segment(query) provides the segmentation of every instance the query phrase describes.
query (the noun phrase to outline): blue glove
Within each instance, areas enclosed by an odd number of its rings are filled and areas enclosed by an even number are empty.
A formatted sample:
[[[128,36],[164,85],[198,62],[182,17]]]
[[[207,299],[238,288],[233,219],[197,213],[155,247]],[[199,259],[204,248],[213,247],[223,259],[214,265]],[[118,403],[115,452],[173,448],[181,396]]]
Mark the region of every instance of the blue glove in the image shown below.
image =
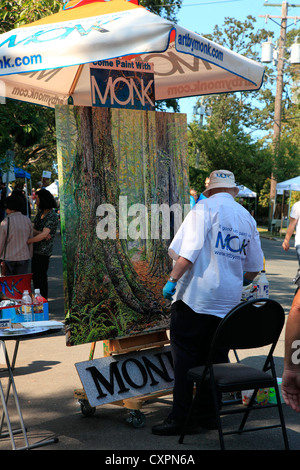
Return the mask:
[[[175,282],[167,281],[163,289],[163,294],[164,298],[171,300],[173,299],[172,295],[173,296],[176,290],[176,288],[177,282]]]

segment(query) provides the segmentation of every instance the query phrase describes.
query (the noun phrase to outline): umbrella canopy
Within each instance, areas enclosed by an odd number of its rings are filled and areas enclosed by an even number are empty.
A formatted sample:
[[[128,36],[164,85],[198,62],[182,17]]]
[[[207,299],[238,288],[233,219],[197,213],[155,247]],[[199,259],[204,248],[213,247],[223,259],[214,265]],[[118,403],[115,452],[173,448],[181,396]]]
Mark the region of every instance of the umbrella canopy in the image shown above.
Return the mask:
[[[280,183],[277,183],[276,188],[276,190],[281,190],[296,191],[300,191],[300,176],[298,176]]]
[[[114,65],[122,72],[127,69],[142,67],[146,68],[146,64],[153,64],[154,74],[155,100],[195,96],[226,92],[251,91],[259,89],[262,83],[264,67],[260,64],[223,47],[203,37],[154,14],[132,1],[120,0],[86,0],[78,1],[74,0],[67,3],[62,11],[25,26],[0,35],[0,79],[2,92],[6,97],[52,107],[58,104],[66,104],[71,101],[75,105],[92,106],[91,93],[90,64],[94,62],[103,67],[103,60],[116,59]]]

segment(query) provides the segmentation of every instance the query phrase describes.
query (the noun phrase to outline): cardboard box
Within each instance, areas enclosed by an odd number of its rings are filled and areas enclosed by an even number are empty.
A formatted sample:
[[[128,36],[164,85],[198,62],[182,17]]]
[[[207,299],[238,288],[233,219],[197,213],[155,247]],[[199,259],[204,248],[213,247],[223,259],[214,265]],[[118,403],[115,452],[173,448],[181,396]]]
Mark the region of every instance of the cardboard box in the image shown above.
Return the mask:
[[[31,291],[31,287],[32,273],[28,274],[0,277],[0,288],[3,294],[8,297],[15,300],[21,299],[23,294],[24,290],[28,290],[29,294]]]
[[[11,322],[14,323],[23,322],[24,318],[21,312],[21,304],[21,300],[24,290],[28,290],[29,293],[31,293],[31,287],[32,273],[26,274],[0,277],[0,288],[3,294],[9,298],[16,301],[20,301],[18,304],[13,307],[8,307],[0,308],[0,319],[11,319]],[[46,299],[43,299],[43,314],[33,314],[32,319],[35,321],[40,321],[49,320],[49,316],[48,303]]]

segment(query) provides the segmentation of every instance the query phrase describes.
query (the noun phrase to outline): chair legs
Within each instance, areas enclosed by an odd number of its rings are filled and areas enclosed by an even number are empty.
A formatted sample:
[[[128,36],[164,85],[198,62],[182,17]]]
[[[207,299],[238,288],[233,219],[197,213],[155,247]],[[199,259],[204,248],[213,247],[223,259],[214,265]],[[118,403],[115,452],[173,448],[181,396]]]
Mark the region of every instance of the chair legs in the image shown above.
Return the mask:
[[[239,430],[240,435],[242,433],[247,420],[250,412],[251,411],[251,407],[254,403],[254,401],[258,391],[258,389],[257,389],[255,390],[254,390],[249,402],[248,406],[246,407],[245,412],[242,419],[241,423],[238,430]]]
[[[281,425],[285,447],[285,450],[289,450],[289,445],[286,428],[281,401],[281,399],[277,382],[276,382],[274,386],[275,390],[276,398],[278,407],[278,411]]]
[[[277,403],[277,407],[276,405],[273,406],[276,406],[278,411],[280,423],[281,424],[276,427],[281,427],[282,431],[285,448],[285,450],[289,450],[289,445],[286,428],[281,401],[278,385],[276,380],[275,379],[274,386]],[[239,427],[239,430],[240,434],[242,433],[248,417],[250,412],[250,408],[252,405],[256,396],[257,390],[255,390],[250,400],[248,407],[248,409],[246,409],[246,413],[244,415],[241,423]]]
[[[284,442],[285,450],[289,450],[289,445],[285,423],[281,401],[277,382],[274,386],[277,401],[277,405],[274,405],[278,410],[280,422],[278,425],[266,426],[244,430],[245,425],[247,420],[256,396],[257,390],[255,390],[251,398],[248,406],[245,411],[241,410],[240,413],[244,413],[241,423],[237,431],[223,433],[221,418],[222,413],[220,413],[219,402],[218,395],[216,389],[212,386],[212,392],[215,411],[215,415],[217,420],[219,441],[221,450],[225,450],[225,446],[224,437],[225,434],[241,434],[244,432],[267,429],[268,428],[281,427]],[[187,417],[183,426],[181,434],[179,438],[179,444],[183,444],[183,441],[194,411],[196,406],[197,400],[197,396],[198,390],[197,390],[191,406]]]
[[[188,428],[189,423],[190,424],[192,416],[196,406],[197,402],[197,389],[191,405],[187,416],[184,422],[183,426],[178,442],[180,444],[184,443],[183,442],[184,437]]]
[[[220,415],[220,406],[217,392],[214,386],[212,388],[213,395],[213,399],[215,410],[216,420],[217,418],[218,431],[220,446],[221,450],[225,450],[225,445],[223,433],[221,420]]]

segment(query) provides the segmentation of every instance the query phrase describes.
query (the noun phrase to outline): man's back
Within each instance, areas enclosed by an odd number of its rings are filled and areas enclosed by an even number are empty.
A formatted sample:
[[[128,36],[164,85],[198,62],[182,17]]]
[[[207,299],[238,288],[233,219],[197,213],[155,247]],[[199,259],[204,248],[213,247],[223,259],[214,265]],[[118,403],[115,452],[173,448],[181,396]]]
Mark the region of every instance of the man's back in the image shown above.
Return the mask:
[[[234,201],[233,197],[227,193],[218,193],[198,203],[188,216],[175,237],[170,247],[170,255],[173,249],[177,255],[185,257],[193,263],[192,267],[182,276],[177,285],[174,301],[181,299],[196,312],[213,314],[222,317],[235,305],[240,301],[243,284],[243,271],[260,271],[263,260],[263,255],[255,221],[246,209]]]

